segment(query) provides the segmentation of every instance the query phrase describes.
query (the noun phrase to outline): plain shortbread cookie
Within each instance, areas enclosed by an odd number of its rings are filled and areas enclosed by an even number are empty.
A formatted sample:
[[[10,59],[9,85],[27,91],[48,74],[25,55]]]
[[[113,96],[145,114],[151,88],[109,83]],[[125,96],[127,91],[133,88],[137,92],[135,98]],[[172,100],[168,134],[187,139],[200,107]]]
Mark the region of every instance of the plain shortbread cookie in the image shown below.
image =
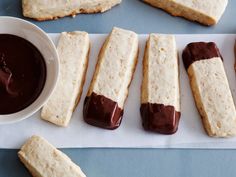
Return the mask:
[[[47,142],[44,138],[37,136],[32,136],[22,147],[20,151],[19,150],[18,155],[23,164],[24,164],[34,177],[86,177],[84,173],[81,170],[79,166],[72,162],[70,158]]]
[[[160,8],[168,12],[174,16],[180,16],[193,21],[196,21],[205,25],[213,25],[217,23],[223,14],[225,10],[228,3],[228,0],[142,0],[145,2],[152,5],[153,6]]]
[[[107,11],[117,4],[121,3],[122,0],[22,0],[23,15],[26,17],[32,18],[40,21],[47,20],[57,19],[58,18],[71,15],[73,16],[79,13],[95,13]]]
[[[57,125],[62,126],[67,126],[71,118],[73,111],[78,103],[80,99],[82,92],[88,64],[89,42],[89,37],[88,33],[84,32],[74,31],[76,32],[68,32],[70,33],[63,32],[60,37],[57,49],[60,61],[60,69],[58,82],[54,92],[47,102],[44,106],[41,113],[41,118]]]

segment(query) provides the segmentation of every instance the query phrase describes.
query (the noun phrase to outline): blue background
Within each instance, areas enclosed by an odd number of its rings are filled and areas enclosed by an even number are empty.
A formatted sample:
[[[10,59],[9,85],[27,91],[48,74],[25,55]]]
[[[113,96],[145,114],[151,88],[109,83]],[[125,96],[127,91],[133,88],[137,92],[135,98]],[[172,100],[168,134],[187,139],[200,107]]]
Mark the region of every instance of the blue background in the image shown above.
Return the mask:
[[[179,177],[229,177],[236,175],[236,169],[235,165],[236,159],[236,150],[192,150],[170,149],[62,149],[73,161],[79,164],[88,177]],[[147,5],[138,0],[123,0],[122,4],[103,14],[91,15],[79,15],[75,18],[68,17],[54,21],[41,22],[37,22],[28,19],[43,29],[47,32],[57,32],[79,30],[84,30],[90,33],[108,33],[114,25],[136,31],[138,33],[148,33],[152,32],[167,33],[236,33],[236,1],[230,0],[227,10],[218,24],[212,27],[206,27],[196,23],[190,22],[181,18],[175,18],[164,12]],[[30,175],[17,158],[17,150],[6,150],[2,149],[0,152],[0,177],[29,177]],[[22,18],[21,0],[0,0],[0,16],[13,16]]]

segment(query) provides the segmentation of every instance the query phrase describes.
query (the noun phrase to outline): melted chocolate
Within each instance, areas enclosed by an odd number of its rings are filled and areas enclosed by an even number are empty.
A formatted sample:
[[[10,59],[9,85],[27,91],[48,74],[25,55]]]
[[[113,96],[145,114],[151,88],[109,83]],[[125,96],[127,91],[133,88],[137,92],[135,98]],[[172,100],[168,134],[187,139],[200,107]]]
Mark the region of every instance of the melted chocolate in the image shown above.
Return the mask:
[[[190,65],[196,61],[202,60],[209,59],[216,57],[220,57],[222,58],[218,48],[217,47],[215,43],[211,42],[207,43],[203,42],[195,42],[197,43],[192,43],[188,44],[186,48],[184,50],[182,56],[184,64],[186,70],[188,69]]]
[[[90,96],[85,98],[83,112],[84,120],[89,124],[106,129],[110,129],[112,130],[117,128],[120,126],[123,114],[123,110],[119,107],[117,103],[112,100],[105,97],[101,95],[97,95],[97,94],[93,92]]]
[[[173,134],[177,131],[181,113],[174,110],[176,109],[172,106],[166,106],[162,104],[157,104],[145,103],[147,104],[142,104],[140,109],[143,125],[143,126],[145,130],[159,133],[164,134]]]
[[[8,67],[6,65],[5,59],[4,59],[5,57],[2,53],[2,56],[0,56],[0,84],[4,89],[5,87],[5,91],[10,95],[13,96],[17,96],[18,93],[16,91],[12,90],[11,84],[13,80],[12,77],[12,73]]]
[[[17,112],[25,108],[31,104],[37,99],[41,92],[44,86],[46,78],[46,67],[43,56],[35,46],[26,40],[20,37],[14,35],[6,34],[0,34],[0,99],[0,114],[9,114]]]

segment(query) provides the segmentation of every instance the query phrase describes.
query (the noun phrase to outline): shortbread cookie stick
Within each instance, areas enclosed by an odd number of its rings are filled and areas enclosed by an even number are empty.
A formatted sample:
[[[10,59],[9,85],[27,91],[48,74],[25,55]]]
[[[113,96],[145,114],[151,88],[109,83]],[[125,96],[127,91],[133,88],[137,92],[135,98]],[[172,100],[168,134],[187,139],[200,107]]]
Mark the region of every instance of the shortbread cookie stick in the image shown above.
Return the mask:
[[[88,63],[89,43],[89,38],[88,33],[76,31],[77,32],[70,32],[68,33],[64,32],[61,34],[57,48],[60,60],[60,70],[59,79],[55,90],[49,100],[43,108],[41,114],[42,119],[50,122],[60,126],[67,126],[71,118],[74,109],[78,103],[82,92]]]
[[[142,86],[141,107],[140,109],[142,118],[143,126],[145,130],[156,132],[163,134],[172,134],[177,131],[180,117],[180,98],[179,77],[178,56],[176,46],[175,38],[171,35],[167,35],[151,34],[148,40],[146,45],[145,54],[143,62],[143,79]]]
[[[188,73],[191,86],[196,105],[201,116],[205,128],[209,136],[220,137],[227,137],[236,135],[236,112],[232,96],[224,68],[222,59],[219,50],[215,44],[211,42],[207,43],[200,42],[198,43],[189,43],[183,52],[183,61],[186,69]]]
[[[22,162],[27,168],[34,177],[86,177],[84,173],[81,171],[80,167],[73,163],[70,158],[47,142],[46,140],[38,136],[32,136],[22,147],[18,154],[19,157]]]
[[[32,18],[40,21],[56,19],[57,18],[71,15],[75,15],[79,13],[95,13],[107,11],[117,4],[121,3],[122,0],[22,0],[23,15],[26,17]]]
[[[84,104],[84,108],[83,112],[84,116],[84,120],[89,124],[107,129],[114,129],[120,126],[123,114],[124,104],[128,94],[128,88],[132,79],[133,74],[136,66],[138,53],[138,38],[137,34],[131,31],[126,30],[118,28],[114,28],[109,36],[106,40],[101,50],[99,55],[97,64],[93,78],[86,98]]]
[[[174,16],[180,16],[193,21],[196,21],[205,25],[213,25],[217,23],[223,14],[227,6],[228,2],[228,0],[144,0],[144,2],[146,2],[152,5],[153,6],[160,8],[166,11]]]

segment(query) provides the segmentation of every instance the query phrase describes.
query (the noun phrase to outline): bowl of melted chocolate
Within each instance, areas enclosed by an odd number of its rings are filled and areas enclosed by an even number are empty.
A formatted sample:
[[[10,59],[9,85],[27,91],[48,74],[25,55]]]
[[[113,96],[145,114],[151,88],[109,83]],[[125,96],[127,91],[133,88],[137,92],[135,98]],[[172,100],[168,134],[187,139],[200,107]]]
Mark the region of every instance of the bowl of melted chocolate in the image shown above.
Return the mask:
[[[25,119],[40,109],[50,96],[54,89],[58,78],[59,65],[59,61],[55,46],[46,33],[36,26],[26,21],[11,17],[0,17],[0,27],[0,124],[11,123]]]

